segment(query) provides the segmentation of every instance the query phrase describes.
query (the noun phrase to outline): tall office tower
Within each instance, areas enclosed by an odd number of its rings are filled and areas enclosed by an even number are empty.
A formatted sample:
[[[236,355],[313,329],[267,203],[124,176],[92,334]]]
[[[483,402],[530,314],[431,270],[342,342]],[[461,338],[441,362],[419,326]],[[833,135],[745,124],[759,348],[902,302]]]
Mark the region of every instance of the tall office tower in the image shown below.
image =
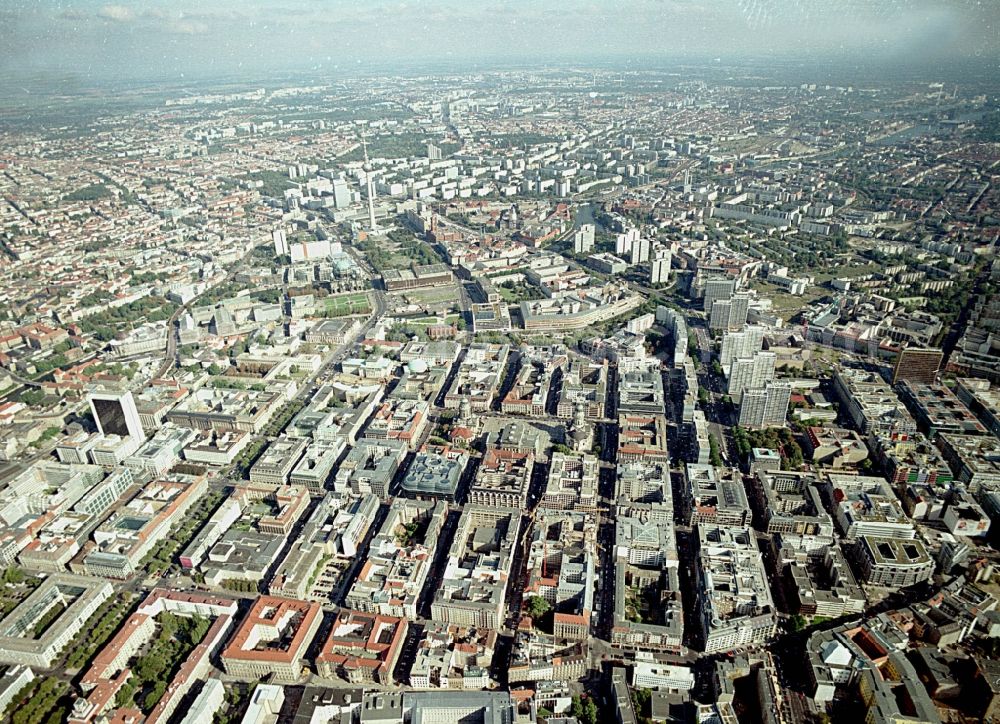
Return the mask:
[[[594,246],[596,234],[596,227],[592,224],[583,224],[574,234],[574,252],[578,254],[582,254],[590,252]]]
[[[275,257],[276,256],[288,255],[289,251],[286,232],[282,229],[276,229],[272,231],[272,239],[274,246]]]
[[[690,169],[686,169],[684,173],[683,182],[683,192],[687,194],[691,193],[692,187],[692,180],[691,173]]]
[[[429,160],[442,160],[442,150],[437,146],[428,142],[427,147],[427,156]]]
[[[907,347],[900,351],[893,370],[892,381],[893,386],[902,381],[917,382],[927,384],[934,384],[943,359],[943,353],[942,349]]]
[[[739,426],[750,429],[758,429],[784,426],[791,393],[791,386],[787,383],[772,383],[761,389],[749,389],[744,391],[740,405],[739,420]]]
[[[740,396],[745,390],[762,388],[774,379],[776,358],[775,354],[771,352],[757,352],[754,356],[746,358],[740,358],[733,360],[728,371],[728,381],[727,392],[738,401]]]
[[[99,431],[103,435],[117,435],[121,437],[131,437],[135,441],[141,443],[145,438],[140,419],[131,391],[116,391],[100,389],[89,392],[88,398],[91,410]]]
[[[650,253],[650,241],[646,238],[640,237],[633,241],[630,249],[631,257],[631,264],[635,265],[648,262]]]
[[[750,326],[738,332],[724,332],[722,340],[720,354],[720,363],[723,370],[727,370],[735,359],[751,357],[762,349],[764,336],[764,327]]]
[[[746,325],[749,307],[749,296],[745,294],[735,294],[729,299],[713,301],[709,314],[709,327],[713,330],[738,330]]]
[[[735,292],[736,286],[736,281],[729,279],[706,279],[704,286],[704,304],[703,308],[706,313],[711,313],[714,302],[718,300],[727,300],[731,298]]]
[[[650,283],[655,284],[668,283],[670,272],[671,267],[672,253],[669,247],[657,245],[653,251],[650,266]]]

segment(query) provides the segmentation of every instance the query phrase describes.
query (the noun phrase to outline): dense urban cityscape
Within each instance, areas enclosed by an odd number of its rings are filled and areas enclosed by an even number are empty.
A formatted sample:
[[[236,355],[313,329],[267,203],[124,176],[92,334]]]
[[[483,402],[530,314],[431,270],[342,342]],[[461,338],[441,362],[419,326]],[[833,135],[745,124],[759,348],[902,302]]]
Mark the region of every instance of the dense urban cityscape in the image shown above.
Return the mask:
[[[126,92],[107,113],[69,95],[27,111],[13,105],[0,126],[0,705],[11,722],[474,723],[976,722],[1000,718],[1000,257],[1000,116],[997,84],[911,77],[837,84],[786,73],[694,64],[679,71],[574,67],[326,78],[304,83],[235,83]]]

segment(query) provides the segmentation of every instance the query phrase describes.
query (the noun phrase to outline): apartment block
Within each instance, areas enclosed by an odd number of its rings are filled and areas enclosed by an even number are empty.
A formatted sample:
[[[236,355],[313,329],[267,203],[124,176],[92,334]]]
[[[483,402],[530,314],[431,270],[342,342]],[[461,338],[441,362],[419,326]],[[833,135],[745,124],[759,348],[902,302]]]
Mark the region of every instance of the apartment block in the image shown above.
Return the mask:
[[[516,509],[466,505],[457,525],[452,544],[448,552],[446,566],[439,585],[433,596],[431,608],[433,620],[467,626],[497,628],[503,621],[506,592],[513,552],[520,527],[520,511]]]
[[[288,683],[298,683],[303,672],[303,661],[306,650],[316,635],[322,620],[321,604],[268,596],[258,597],[223,651],[220,657],[227,673],[232,676],[254,680],[273,675],[276,680]]]

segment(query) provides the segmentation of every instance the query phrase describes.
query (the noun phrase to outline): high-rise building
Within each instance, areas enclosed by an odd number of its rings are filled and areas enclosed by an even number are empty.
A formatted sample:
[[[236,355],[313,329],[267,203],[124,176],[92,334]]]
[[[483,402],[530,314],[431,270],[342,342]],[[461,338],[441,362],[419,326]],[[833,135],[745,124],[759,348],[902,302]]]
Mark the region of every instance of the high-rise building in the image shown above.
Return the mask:
[[[574,234],[574,253],[581,254],[589,253],[594,247],[596,232],[596,228],[594,224],[583,224]]]
[[[759,429],[771,427],[779,427],[784,425],[791,394],[791,386],[787,383],[772,383],[761,389],[748,389],[743,391],[739,414],[739,425],[749,429]]]
[[[427,143],[427,156],[429,160],[442,160],[442,152],[441,148],[431,143]]]
[[[353,200],[350,188],[346,180],[342,178],[333,179],[332,186],[334,200],[334,204],[337,209],[344,209],[351,205]]]
[[[898,356],[893,370],[892,381],[893,385],[903,381],[916,382],[926,384],[934,384],[943,359],[943,353],[941,349],[908,347],[901,350]]]
[[[638,229],[632,228],[624,232],[617,235],[616,240],[616,248],[615,253],[618,255],[623,255],[631,252],[632,243],[639,238],[639,233]]]
[[[631,258],[630,260],[632,265],[637,265],[649,261],[650,251],[650,242],[648,238],[640,237],[633,240],[630,250]]]
[[[90,392],[88,397],[92,413],[101,435],[117,435],[121,437],[130,437],[137,442],[142,442],[145,438],[140,419],[131,391],[121,392],[101,389]]]
[[[272,239],[274,247],[275,256],[281,256],[289,254],[289,249],[287,239],[287,235],[284,229],[276,229],[272,231]]]
[[[741,329],[746,325],[748,316],[750,298],[748,294],[742,293],[736,293],[731,299],[731,309],[728,329]]]
[[[751,357],[762,349],[764,336],[764,327],[751,326],[737,332],[724,332],[722,340],[720,354],[720,363],[724,371],[728,370],[734,359]]]
[[[728,299],[716,300],[712,303],[709,313],[709,327],[713,330],[739,330],[746,325],[749,308],[749,296],[740,292]]]
[[[735,292],[736,286],[735,280],[729,279],[716,278],[706,280],[704,286],[704,311],[710,313],[712,309],[714,302],[718,300],[727,300],[731,298]]]
[[[671,266],[672,254],[670,248],[658,245],[654,248],[650,265],[650,283],[655,284],[668,283],[669,277]]]
[[[776,356],[773,352],[758,352],[751,357],[734,359],[729,368],[727,392],[737,401],[745,390],[761,388],[774,379]]]

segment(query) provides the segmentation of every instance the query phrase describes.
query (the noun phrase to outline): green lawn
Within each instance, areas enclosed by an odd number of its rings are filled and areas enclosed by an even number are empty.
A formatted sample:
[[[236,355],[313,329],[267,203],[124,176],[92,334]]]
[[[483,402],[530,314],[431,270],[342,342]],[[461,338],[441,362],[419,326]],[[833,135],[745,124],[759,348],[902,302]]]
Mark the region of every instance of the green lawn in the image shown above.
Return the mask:
[[[540,289],[532,284],[522,282],[520,283],[506,283],[495,286],[503,301],[509,304],[519,303],[521,301],[535,300],[545,298]]]
[[[456,286],[452,285],[442,287],[413,290],[409,290],[404,293],[405,298],[408,303],[419,304],[433,304],[451,300],[457,304],[459,297],[459,292]]]
[[[354,294],[326,297],[322,302],[325,316],[330,317],[345,316],[355,314],[368,314],[371,310],[371,306],[366,293]]]
[[[793,295],[786,292],[779,286],[760,280],[754,280],[750,286],[772,300],[773,311],[786,317],[790,317],[817,299],[827,295],[830,291],[815,287],[808,287],[803,295]]]
[[[839,266],[829,270],[823,271],[816,271],[812,270],[803,273],[811,275],[815,278],[816,284],[822,284],[834,279],[843,278],[854,278],[875,273],[881,270],[882,266],[872,263],[860,267],[848,266]]]

